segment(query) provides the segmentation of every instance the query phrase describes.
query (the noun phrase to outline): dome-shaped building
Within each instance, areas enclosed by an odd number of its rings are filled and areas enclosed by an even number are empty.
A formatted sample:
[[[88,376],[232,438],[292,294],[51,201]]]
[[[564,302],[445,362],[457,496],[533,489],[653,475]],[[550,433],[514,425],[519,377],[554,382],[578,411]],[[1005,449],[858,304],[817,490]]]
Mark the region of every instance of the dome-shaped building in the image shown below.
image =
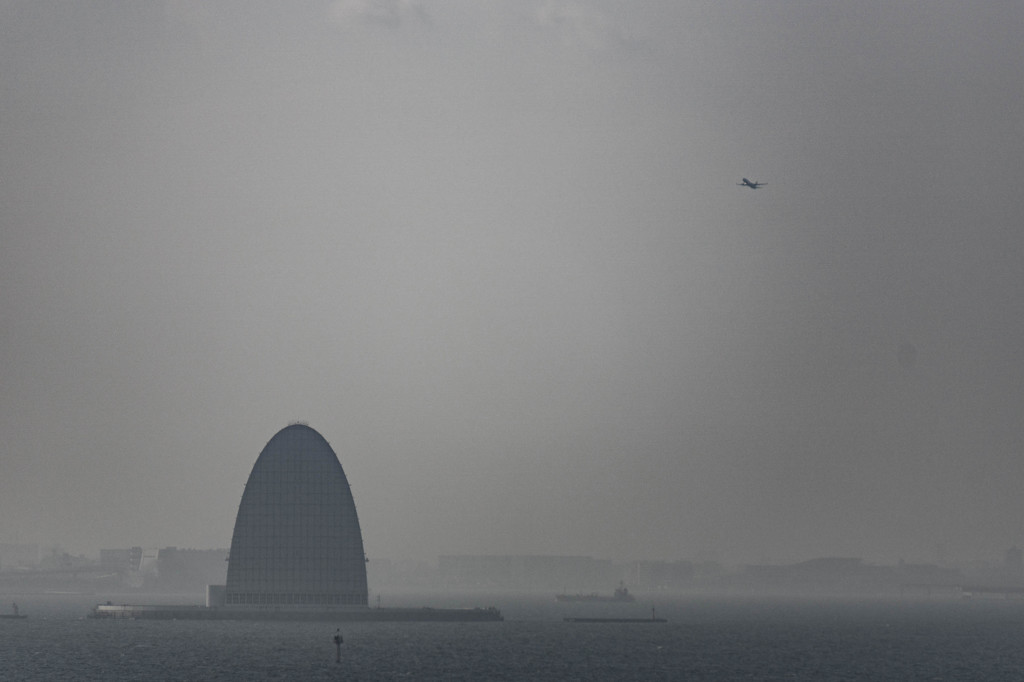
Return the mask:
[[[296,607],[367,606],[368,594],[364,548],[356,510],[347,478],[334,451],[319,433],[306,425],[294,424],[279,431],[266,445],[257,460],[248,479],[239,507],[230,548],[224,603],[235,606],[283,606]]]

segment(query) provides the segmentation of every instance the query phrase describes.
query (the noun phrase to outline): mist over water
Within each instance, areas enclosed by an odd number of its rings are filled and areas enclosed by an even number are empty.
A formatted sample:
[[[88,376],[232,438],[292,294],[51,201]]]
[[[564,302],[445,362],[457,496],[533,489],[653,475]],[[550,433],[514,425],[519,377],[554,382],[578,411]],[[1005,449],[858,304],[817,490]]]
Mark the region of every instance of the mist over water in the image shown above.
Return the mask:
[[[825,679],[1017,679],[1024,664],[1019,642],[1024,633],[1024,603],[1018,600],[935,600],[749,599],[699,598],[660,600],[658,613],[670,619],[667,624],[580,624],[562,622],[564,610],[548,598],[504,595],[498,605],[508,617],[504,623],[455,623],[343,624],[342,662],[335,664],[332,623],[293,623],[82,620],[88,605],[82,598],[22,596],[29,620],[0,622],[5,654],[0,659],[0,677],[14,680],[87,679],[361,679],[539,679],[543,680],[756,679],[818,680]]]

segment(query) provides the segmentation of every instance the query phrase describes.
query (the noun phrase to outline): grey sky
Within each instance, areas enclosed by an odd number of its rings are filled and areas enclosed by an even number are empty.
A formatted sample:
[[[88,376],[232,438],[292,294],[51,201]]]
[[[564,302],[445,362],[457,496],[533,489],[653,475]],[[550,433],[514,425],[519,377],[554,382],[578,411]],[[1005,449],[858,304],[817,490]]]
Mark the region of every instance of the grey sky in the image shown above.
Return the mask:
[[[63,2],[7,0],[0,10],[0,542],[60,543],[76,551],[133,544],[226,547],[244,482],[264,442],[290,421],[305,420],[333,444],[352,484],[370,556],[431,558],[442,553],[564,553],[616,558],[716,557],[726,561],[797,560],[822,555],[854,555],[877,561],[932,560],[940,544],[952,559],[994,555],[1024,540],[1024,296],[1021,165],[1024,154],[1024,5],[1018,2],[561,2],[557,1]],[[755,192],[735,185],[742,176],[769,183]]]

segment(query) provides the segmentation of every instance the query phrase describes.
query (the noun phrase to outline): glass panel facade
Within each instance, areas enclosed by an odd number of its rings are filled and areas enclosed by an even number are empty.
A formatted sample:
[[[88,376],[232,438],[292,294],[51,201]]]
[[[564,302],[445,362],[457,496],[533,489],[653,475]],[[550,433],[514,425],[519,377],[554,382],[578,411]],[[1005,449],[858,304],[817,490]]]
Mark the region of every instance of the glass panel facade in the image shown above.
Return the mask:
[[[347,479],[335,453],[319,433],[307,426],[296,424],[287,427],[274,436],[261,453],[250,475],[240,504],[232,539],[225,592],[227,605],[305,605],[314,606],[367,605],[367,587],[364,549],[354,502]]]

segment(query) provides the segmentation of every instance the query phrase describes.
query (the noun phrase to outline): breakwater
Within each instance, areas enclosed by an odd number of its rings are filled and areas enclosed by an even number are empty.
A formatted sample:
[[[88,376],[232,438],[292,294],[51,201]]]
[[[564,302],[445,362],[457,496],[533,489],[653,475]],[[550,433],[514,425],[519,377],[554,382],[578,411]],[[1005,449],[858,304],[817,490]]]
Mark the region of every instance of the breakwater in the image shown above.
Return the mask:
[[[364,622],[414,622],[434,621],[455,622],[500,621],[504,620],[499,610],[493,607],[456,609],[423,607],[415,608],[367,608],[311,609],[212,607],[194,605],[151,605],[101,604],[94,607],[89,618],[173,620],[239,620]]]

